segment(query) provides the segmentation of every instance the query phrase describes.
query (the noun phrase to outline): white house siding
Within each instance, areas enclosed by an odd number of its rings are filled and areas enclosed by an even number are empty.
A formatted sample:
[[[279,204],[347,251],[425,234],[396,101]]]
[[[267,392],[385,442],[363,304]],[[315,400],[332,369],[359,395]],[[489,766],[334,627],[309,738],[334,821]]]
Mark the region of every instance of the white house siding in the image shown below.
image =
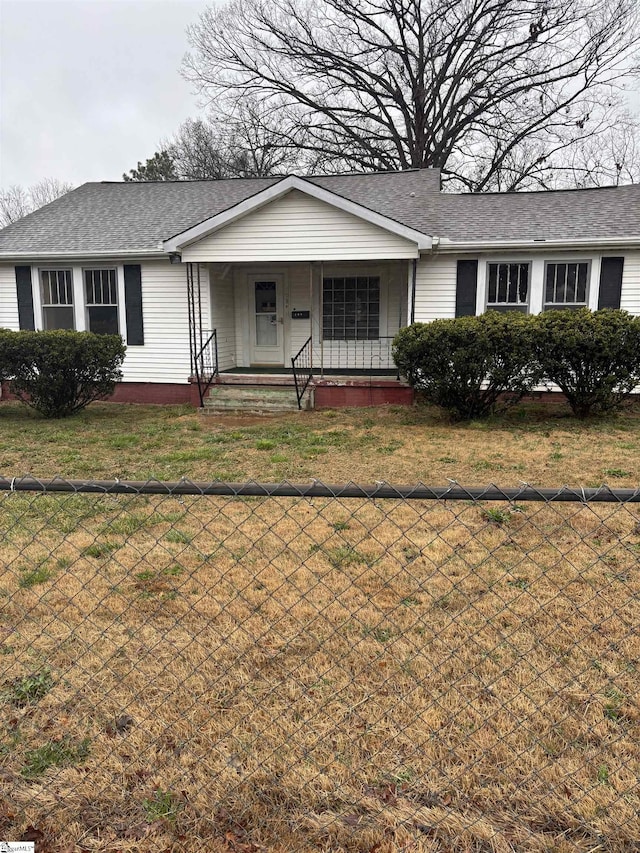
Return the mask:
[[[539,313],[543,310],[545,262],[590,261],[590,283],[588,297],[589,308],[597,310],[601,259],[605,254],[586,251],[560,252],[548,251],[479,254],[424,256],[417,263],[416,275],[415,320],[419,322],[428,322],[435,319],[455,317],[457,261],[463,258],[474,258],[478,260],[477,312],[482,314],[486,305],[486,274],[487,264],[493,262],[530,262],[530,288],[529,309],[531,313]],[[621,307],[640,316],[640,252],[628,252],[610,251],[606,255],[625,255],[622,290]]]
[[[0,328],[15,330],[19,328],[17,296],[15,270],[14,265],[0,265]]]
[[[422,257],[416,264],[415,303],[415,322],[427,322],[437,319],[446,318],[455,316],[457,264],[457,257],[450,255]]]
[[[311,311],[311,297],[310,276],[313,272],[314,286],[319,276],[318,269],[307,264],[294,264],[289,267],[288,272],[289,296],[289,309],[287,318],[290,356],[285,351],[286,365],[290,365],[288,359],[296,355],[311,335],[311,319],[291,319],[291,311]]]
[[[636,315],[640,315],[640,252],[628,252],[625,257],[623,276],[621,300],[621,308],[622,308]]]
[[[228,267],[220,269],[212,266],[209,270],[211,310],[211,325],[206,327],[217,330],[218,364],[220,370],[227,370],[236,366],[237,362],[236,345],[236,329],[234,287],[233,277]]]
[[[288,261],[392,259],[416,257],[417,251],[414,243],[299,191],[295,190],[207,236],[182,250],[182,261],[264,262],[270,260]]]
[[[190,371],[189,333],[186,278],[186,267],[182,265],[173,265],[166,261],[150,262],[141,264],[143,317],[145,345],[128,347],[123,369],[124,381],[130,382],[187,383]],[[209,311],[207,294],[208,288],[208,273],[204,266],[201,270],[201,283],[203,295],[203,325],[208,329]]]

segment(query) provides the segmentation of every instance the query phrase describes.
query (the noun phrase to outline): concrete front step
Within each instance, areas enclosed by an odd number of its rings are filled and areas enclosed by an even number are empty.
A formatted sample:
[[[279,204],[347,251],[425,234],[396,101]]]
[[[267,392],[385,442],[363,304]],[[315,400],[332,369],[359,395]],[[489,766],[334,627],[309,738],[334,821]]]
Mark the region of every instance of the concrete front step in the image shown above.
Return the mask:
[[[264,386],[254,387],[243,385],[233,385],[219,384],[211,387],[205,400],[204,413],[211,413],[224,411],[274,413],[298,410],[295,389],[287,386],[282,387]],[[303,400],[303,408],[310,408],[310,402],[308,392]]]
[[[256,387],[269,386],[283,387],[295,386],[295,381],[292,374],[244,374],[220,373],[217,378],[216,384],[243,386],[247,385]]]

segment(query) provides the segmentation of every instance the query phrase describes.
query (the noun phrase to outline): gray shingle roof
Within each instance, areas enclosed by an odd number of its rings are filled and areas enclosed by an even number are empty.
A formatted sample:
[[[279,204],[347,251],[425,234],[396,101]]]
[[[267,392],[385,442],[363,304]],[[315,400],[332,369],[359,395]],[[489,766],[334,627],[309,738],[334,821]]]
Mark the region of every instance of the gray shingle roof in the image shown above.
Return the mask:
[[[507,241],[540,239],[545,240],[615,238],[640,238],[640,184],[626,186],[576,190],[498,194],[453,195],[443,193],[438,200],[438,235],[457,241]]]
[[[309,181],[423,233],[462,242],[498,240],[621,238],[640,236],[640,185],[598,189],[508,194],[470,195],[439,193],[439,170],[413,170],[404,172],[312,177]],[[0,253],[111,253],[156,250],[163,241],[223,211],[276,183],[280,178],[154,183],[88,183],[0,231]]]

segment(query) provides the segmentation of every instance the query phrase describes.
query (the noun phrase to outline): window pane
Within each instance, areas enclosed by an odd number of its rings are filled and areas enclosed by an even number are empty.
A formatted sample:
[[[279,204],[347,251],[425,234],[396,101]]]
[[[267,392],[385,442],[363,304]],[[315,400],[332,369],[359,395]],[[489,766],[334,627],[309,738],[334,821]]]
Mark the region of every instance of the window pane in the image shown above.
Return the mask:
[[[554,302],[555,285],[556,265],[554,264],[548,264],[546,270],[546,281],[545,300],[548,304]]]
[[[87,308],[88,314],[88,331],[98,334],[118,334],[118,324],[117,307],[113,306],[92,306]]]
[[[545,282],[545,308],[579,307],[586,304],[587,298],[589,267],[589,262],[573,262],[569,263],[548,263],[546,267]]]
[[[577,266],[574,264],[568,264],[567,269],[565,295],[565,302],[569,302],[572,303],[576,301]]]
[[[45,330],[66,329],[74,329],[74,322],[73,307],[61,306],[45,306],[43,309],[43,324]]]
[[[582,303],[586,303],[587,280],[588,272],[588,263],[579,263],[578,268],[577,286],[576,295],[576,302]]]
[[[86,305],[117,305],[117,294],[116,273],[115,269],[84,270],[85,290]]]
[[[497,278],[497,264],[489,264],[489,272],[488,303],[495,303],[497,300],[497,290],[496,286]]]
[[[528,287],[529,263],[497,263],[499,264],[488,264],[487,306],[493,308],[497,306],[524,306],[525,311],[528,301]]]
[[[41,281],[42,305],[73,305],[73,297],[72,270],[40,270]]]

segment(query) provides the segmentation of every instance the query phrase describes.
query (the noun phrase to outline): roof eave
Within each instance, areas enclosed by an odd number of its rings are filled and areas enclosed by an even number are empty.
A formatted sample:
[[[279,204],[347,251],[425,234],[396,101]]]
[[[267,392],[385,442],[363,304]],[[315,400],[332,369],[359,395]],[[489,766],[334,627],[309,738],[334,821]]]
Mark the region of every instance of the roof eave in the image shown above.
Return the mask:
[[[162,249],[150,249],[118,249],[94,251],[18,251],[0,250],[0,260],[6,261],[47,260],[85,260],[111,258],[117,259],[122,258],[166,259],[167,255]]]
[[[479,252],[484,252],[492,250],[528,250],[535,249],[539,250],[552,249],[585,249],[640,248],[640,236],[633,237],[599,238],[536,239],[524,240],[457,241],[444,238],[440,239],[438,249],[440,253]]]

